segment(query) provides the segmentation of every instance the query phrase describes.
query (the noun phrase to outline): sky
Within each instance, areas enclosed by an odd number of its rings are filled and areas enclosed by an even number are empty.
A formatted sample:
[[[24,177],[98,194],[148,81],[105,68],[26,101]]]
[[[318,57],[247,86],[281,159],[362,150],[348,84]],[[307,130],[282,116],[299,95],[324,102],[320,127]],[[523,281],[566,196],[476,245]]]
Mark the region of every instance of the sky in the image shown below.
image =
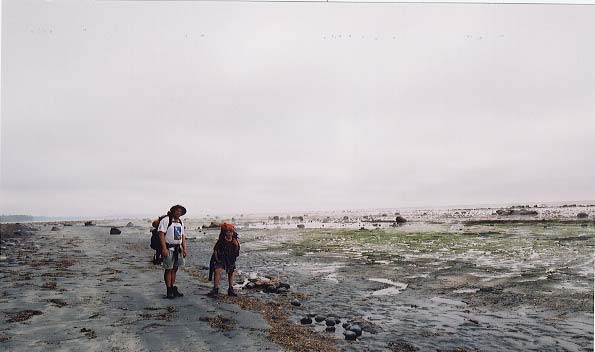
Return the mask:
[[[219,213],[288,212],[292,211],[593,200],[595,195],[595,6],[545,5],[273,3],[209,2],[19,1],[2,2],[0,213],[58,216],[156,215],[177,202],[188,207],[188,216]]]

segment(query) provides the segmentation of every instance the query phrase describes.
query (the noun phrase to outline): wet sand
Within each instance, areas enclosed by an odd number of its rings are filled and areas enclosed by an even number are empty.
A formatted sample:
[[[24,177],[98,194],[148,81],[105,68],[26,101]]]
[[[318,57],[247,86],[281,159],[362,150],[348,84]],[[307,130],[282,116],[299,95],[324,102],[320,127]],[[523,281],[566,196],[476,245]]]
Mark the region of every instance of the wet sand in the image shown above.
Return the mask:
[[[7,257],[0,265],[1,274],[0,293],[0,348],[4,351],[228,351],[236,350],[257,351],[278,351],[283,349],[269,340],[267,331],[271,327],[260,314],[241,309],[238,305],[215,300],[205,296],[209,289],[207,284],[191,275],[190,271],[181,271],[178,276],[178,285],[185,296],[171,300],[165,299],[162,269],[149,263],[151,252],[146,245],[146,227],[123,228],[123,235],[109,235],[110,227],[96,226],[88,227],[77,225],[70,227],[59,226],[60,231],[50,231],[51,225],[35,224],[40,230],[28,235],[14,236],[3,234],[2,255]]]
[[[315,228],[296,228],[296,223],[259,220],[240,228],[242,251],[238,263],[237,287],[243,287],[238,298],[211,299],[205,296],[209,288],[205,269],[218,231],[199,228],[207,219],[187,220],[189,256],[186,269],[179,274],[178,285],[186,297],[166,301],[160,267],[151,265],[147,221],[131,220],[141,226],[125,227],[127,220],[100,222],[98,226],[61,226],[53,232],[50,224],[37,224],[40,230],[20,237],[17,245],[7,246],[5,235],[2,242],[9,252],[8,259],[0,263],[1,278],[0,346],[6,350],[78,350],[151,351],[162,350],[199,351],[268,350],[327,351],[593,351],[593,251],[595,247],[595,227],[592,219],[580,222],[551,219],[545,221],[497,221],[467,222],[479,218],[454,212],[422,217],[395,227],[388,223],[368,223],[360,230],[361,223],[340,221],[342,214],[329,221],[325,215]],[[265,276],[291,284],[291,290],[282,294],[268,293],[261,288],[247,289],[248,279]],[[340,319],[334,331],[327,331],[325,322],[300,325],[301,318],[318,315]],[[343,340],[343,324],[357,322],[364,330],[356,342]],[[120,225],[123,234],[109,236],[109,225]],[[297,298],[299,307],[289,303]]]

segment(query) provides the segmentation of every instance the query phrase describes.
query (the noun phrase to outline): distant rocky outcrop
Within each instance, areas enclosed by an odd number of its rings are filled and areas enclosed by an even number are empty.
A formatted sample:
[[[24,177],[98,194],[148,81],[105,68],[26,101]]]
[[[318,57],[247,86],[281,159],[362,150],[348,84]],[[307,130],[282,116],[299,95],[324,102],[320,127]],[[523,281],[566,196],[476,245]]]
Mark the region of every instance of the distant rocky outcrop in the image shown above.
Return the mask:
[[[115,227],[112,227],[110,230],[110,235],[117,235],[121,234],[121,230]]]
[[[538,213],[536,210],[532,210],[526,209],[522,208],[524,209],[500,209],[496,211],[496,214],[500,216],[531,216],[538,215]]]
[[[84,226],[95,226],[95,223],[92,221],[85,221],[84,224]]]

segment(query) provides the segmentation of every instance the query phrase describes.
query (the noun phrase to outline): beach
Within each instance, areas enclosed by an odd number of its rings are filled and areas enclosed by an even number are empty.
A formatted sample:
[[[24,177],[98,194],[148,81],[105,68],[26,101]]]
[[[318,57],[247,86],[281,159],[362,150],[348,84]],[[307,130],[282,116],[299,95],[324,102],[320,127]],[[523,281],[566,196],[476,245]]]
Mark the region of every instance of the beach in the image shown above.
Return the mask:
[[[243,216],[235,218],[242,245],[235,285],[241,296],[210,298],[207,265],[218,230],[205,227],[216,218],[186,219],[189,253],[186,267],[179,273],[177,285],[186,296],[172,300],[165,299],[162,268],[152,264],[148,219],[95,220],[92,227],[78,221],[28,224],[14,235],[15,225],[3,224],[1,275],[0,347],[4,350],[183,351],[282,350],[309,351],[591,351],[593,347],[593,249],[595,245],[595,227],[592,217],[577,220],[577,211],[592,213],[594,208],[536,208],[537,215],[496,214],[494,209],[414,210],[398,213],[408,221],[397,225],[394,212],[335,212],[286,216]],[[344,334],[356,324],[362,331],[355,341],[345,341]],[[111,226],[121,229],[121,235],[110,235]],[[290,289],[280,289],[279,283],[286,283]],[[222,293],[228,286],[222,282]]]

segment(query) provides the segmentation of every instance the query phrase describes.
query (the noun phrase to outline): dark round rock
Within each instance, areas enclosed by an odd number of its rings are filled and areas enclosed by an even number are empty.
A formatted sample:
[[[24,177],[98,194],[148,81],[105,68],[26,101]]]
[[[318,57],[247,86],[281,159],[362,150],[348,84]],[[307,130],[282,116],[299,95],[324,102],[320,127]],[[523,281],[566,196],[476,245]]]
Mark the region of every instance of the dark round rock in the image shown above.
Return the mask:
[[[327,326],[326,329],[327,332],[335,332],[335,327],[334,325],[332,326]]]
[[[359,325],[355,324],[349,327],[349,330],[355,333],[357,336],[361,336],[362,334],[362,329]]]
[[[61,230],[57,227],[55,226],[51,228],[51,231],[57,231]]]
[[[318,315],[316,316],[315,317],[315,321],[317,322],[321,322],[325,320],[325,317],[323,316]]]
[[[290,285],[286,283],[281,283],[280,282],[279,287],[281,287],[285,288],[289,290],[290,289]]]
[[[335,318],[335,324],[340,324],[341,320],[339,318]]]
[[[344,334],[346,340],[348,340],[353,341],[357,339],[357,334],[355,332],[351,331],[345,331]]]
[[[307,325],[305,324],[310,324],[312,323],[312,319],[309,317],[305,317],[300,320],[301,324]]]
[[[110,230],[110,234],[112,235],[116,235],[121,234],[121,230],[117,229],[119,228],[113,227]]]
[[[344,329],[349,330],[349,328],[351,324],[347,322],[345,323],[343,323],[342,326]]]
[[[334,326],[336,324],[334,319],[330,318],[327,318],[326,321],[326,325],[329,326]]]
[[[291,301],[291,304],[294,306],[301,306],[301,302],[300,304],[299,300],[295,299]]]

